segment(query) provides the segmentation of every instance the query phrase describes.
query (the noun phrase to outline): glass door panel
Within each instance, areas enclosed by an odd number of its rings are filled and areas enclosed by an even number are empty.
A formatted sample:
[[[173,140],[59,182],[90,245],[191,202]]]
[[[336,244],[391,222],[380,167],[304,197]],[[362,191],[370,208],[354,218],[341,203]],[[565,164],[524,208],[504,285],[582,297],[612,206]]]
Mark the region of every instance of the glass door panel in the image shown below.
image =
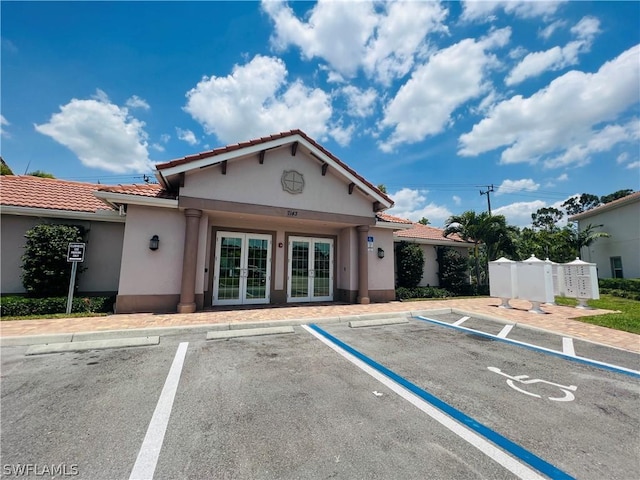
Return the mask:
[[[294,299],[308,299],[309,295],[309,241],[291,241],[290,257],[291,263],[290,280],[290,297]]]
[[[292,302],[315,301],[325,300],[329,301],[333,300],[333,240],[298,237],[291,237],[289,243],[288,297],[288,301]]]
[[[331,244],[326,242],[316,241],[314,243],[314,258],[313,293],[313,297],[328,297],[331,293],[331,281]]]
[[[271,258],[271,235],[265,235],[224,232],[219,232],[216,241],[213,305],[259,303],[268,303],[270,298]]]
[[[231,237],[221,236],[218,247],[219,251],[217,256],[219,263],[217,281],[217,294],[218,300],[225,301],[240,301],[241,262],[242,263],[242,237]]]

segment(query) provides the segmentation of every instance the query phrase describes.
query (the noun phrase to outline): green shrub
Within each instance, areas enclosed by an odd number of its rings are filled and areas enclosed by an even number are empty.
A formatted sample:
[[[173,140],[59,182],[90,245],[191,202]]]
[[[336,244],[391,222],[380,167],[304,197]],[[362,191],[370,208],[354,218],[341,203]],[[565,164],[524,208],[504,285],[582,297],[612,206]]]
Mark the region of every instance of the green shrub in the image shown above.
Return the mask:
[[[610,279],[598,279],[600,291],[609,290],[616,290],[621,291],[632,292],[640,294],[640,280],[636,279],[617,279],[612,278]]]
[[[40,224],[27,231],[25,235],[26,239],[25,252],[22,258],[22,277],[23,285],[28,295],[34,297],[52,297],[65,295],[68,291],[70,278],[71,265],[67,260],[68,243],[83,241],[84,228],[80,226],[68,225],[58,225]]]
[[[440,286],[458,295],[468,295],[470,285],[468,283],[468,259],[456,250],[450,247],[439,247],[437,250],[437,260],[439,267],[439,282]]]
[[[396,300],[402,300],[420,298],[445,298],[453,296],[450,292],[445,289],[434,287],[415,287],[413,288],[401,287],[396,288]]]
[[[403,241],[395,245],[395,250],[397,266],[397,285],[400,287],[412,288],[417,287],[421,280],[423,275],[424,263],[424,255],[422,249],[419,245]]]
[[[22,316],[45,315],[61,313],[66,313],[67,297],[30,298],[28,297],[10,296],[0,298],[0,316]],[[72,302],[72,313],[106,313],[112,311],[115,297],[75,297]]]

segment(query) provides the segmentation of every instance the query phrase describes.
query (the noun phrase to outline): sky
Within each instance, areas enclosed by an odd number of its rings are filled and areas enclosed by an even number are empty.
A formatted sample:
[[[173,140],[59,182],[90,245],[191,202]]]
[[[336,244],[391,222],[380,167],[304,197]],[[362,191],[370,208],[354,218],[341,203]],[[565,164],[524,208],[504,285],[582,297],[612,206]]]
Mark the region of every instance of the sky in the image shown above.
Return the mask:
[[[155,164],[225,145],[299,128],[375,185],[384,184],[395,205],[388,213],[416,221],[425,217],[438,228],[450,217],[468,210],[487,211],[489,198],[493,214],[504,214],[508,223],[522,227],[531,224],[531,214],[542,207],[558,207],[574,194],[588,193],[601,196],[623,189],[640,190],[640,2],[580,1],[378,2],[356,1],[292,2],[267,1],[209,2],[0,2],[1,71],[0,154],[17,175],[41,169],[63,179],[110,184],[141,183],[153,174]]]

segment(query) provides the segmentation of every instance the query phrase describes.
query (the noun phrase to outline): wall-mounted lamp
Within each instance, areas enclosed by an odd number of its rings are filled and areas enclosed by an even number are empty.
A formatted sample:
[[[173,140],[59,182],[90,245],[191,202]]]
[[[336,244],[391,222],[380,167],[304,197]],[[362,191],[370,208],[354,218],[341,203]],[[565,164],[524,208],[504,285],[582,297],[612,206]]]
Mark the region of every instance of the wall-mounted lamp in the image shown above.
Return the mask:
[[[150,240],[149,243],[149,249],[153,251],[157,250],[159,247],[159,239],[158,235],[153,235]]]
[[[384,250],[383,249],[379,247],[377,250],[377,255],[380,259],[384,258],[385,254]]]

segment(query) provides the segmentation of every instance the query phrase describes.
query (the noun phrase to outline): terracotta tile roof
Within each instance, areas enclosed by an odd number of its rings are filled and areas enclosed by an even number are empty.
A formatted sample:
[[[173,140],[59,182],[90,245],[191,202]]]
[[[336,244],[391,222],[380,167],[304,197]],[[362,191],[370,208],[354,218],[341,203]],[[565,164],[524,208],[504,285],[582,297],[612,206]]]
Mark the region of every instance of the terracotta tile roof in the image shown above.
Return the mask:
[[[49,209],[83,212],[96,212],[100,210],[110,210],[105,203],[94,196],[92,192],[98,189],[101,185],[30,176],[12,175],[0,177],[0,204],[4,206],[14,206]]]
[[[150,197],[154,198],[175,199],[175,195],[163,189],[162,185],[156,184],[132,184],[128,185],[103,185],[99,186],[98,191],[131,195]]]
[[[452,235],[448,237],[444,237],[442,229],[418,223],[413,223],[413,228],[399,231],[394,233],[395,236],[402,238],[407,238],[429,240],[448,242],[455,242],[466,243],[456,234]]]
[[[626,196],[615,200],[611,202],[598,206],[586,211],[569,217],[570,222],[571,221],[589,217],[619,206],[627,203],[631,203],[640,200],[640,191],[638,191]]]
[[[160,171],[169,168],[189,163],[195,161],[242,149],[248,147],[291,136],[299,135],[350,173],[393,205],[393,200],[335,156],[301,130],[295,129],[289,131],[276,134],[222,147],[162,163],[156,165],[156,169]]]
[[[410,220],[398,217],[381,212],[378,212],[376,215],[377,219],[381,221],[386,222],[404,224],[412,224],[414,223]]]

